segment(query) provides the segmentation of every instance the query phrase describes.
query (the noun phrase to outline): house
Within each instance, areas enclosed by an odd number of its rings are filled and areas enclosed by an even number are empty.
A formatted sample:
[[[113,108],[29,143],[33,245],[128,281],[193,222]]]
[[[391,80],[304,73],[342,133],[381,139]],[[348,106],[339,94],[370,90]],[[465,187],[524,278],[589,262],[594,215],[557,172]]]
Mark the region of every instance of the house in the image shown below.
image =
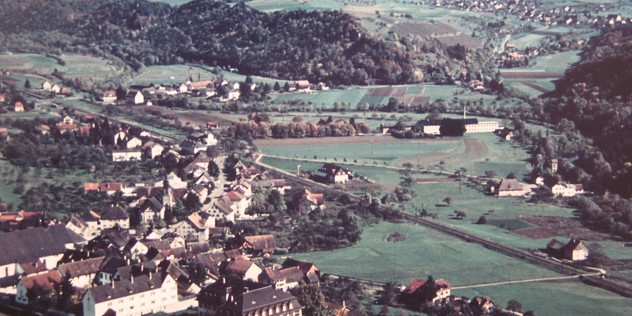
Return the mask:
[[[506,127],[503,127],[505,128],[495,130],[494,133],[502,139],[508,141],[512,139],[513,137],[513,130]]]
[[[125,146],[127,149],[140,148],[142,145],[142,140],[136,137],[133,137],[127,141],[125,145]]]
[[[257,315],[302,316],[302,311],[303,307],[293,295],[270,287],[265,287],[257,289],[245,291],[233,298],[233,300],[228,302],[219,308],[218,315]]]
[[[293,82],[293,86],[295,87],[295,90],[306,92],[309,92],[310,90],[310,84],[308,80],[298,80]]]
[[[164,219],[166,208],[164,204],[155,196],[151,196],[151,197],[144,199],[140,207],[140,212],[143,223],[148,223],[153,222],[156,217],[159,219]]]
[[[349,180],[353,178],[353,173],[349,170],[335,164],[330,163],[326,163],[315,173],[315,179],[328,183],[341,184],[347,183]]]
[[[106,182],[102,183],[84,183],[84,187],[83,188],[85,193],[93,191],[98,192],[103,192],[107,194],[108,195],[112,195],[118,192],[123,190],[123,184],[119,182]]]
[[[43,296],[48,296],[54,294],[57,287],[59,287],[63,281],[63,279],[59,271],[53,270],[46,273],[23,277],[19,282],[17,286],[17,291],[15,299],[15,302],[21,304],[29,305],[29,297],[39,300]]]
[[[413,279],[409,285],[402,291],[401,296],[402,300],[409,306],[416,307],[426,303],[434,303],[450,296],[451,294],[451,287],[448,282],[443,279],[434,280],[430,275],[427,280],[421,279]]]
[[[524,196],[531,192],[531,187],[525,184],[521,184],[515,179],[510,179],[506,178],[501,180],[498,186],[495,190],[498,197],[504,197],[511,196],[509,197]]]
[[[112,310],[116,315],[140,315],[157,313],[159,312],[170,313],[185,309],[189,307],[180,305],[178,299],[178,293],[176,280],[169,274],[165,271],[158,271],[149,275],[131,276],[129,280],[114,281],[110,284],[98,286],[89,289],[82,298],[84,316],[97,316],[104,315],[108,310]]]
[[[198,152],[195,156],[193,160],[183,168],[183,173],[188,176],[192,177],[196,177],[195,172],[200,171],[197,175],[198,176],[207,171],[211,160],[204,152]]]
[[[125,266],[129,264],[128,260],[115,256],[105,257],[99,268],[95,282],[95,284],[102,285],[110,284],[114,280],[114,276],[119,268]]]
[[[16,230],[38,227],[46,220],[46,211],[31,211],[21,210],[16,212],[0,212],[0,231],[9,232]]]
[[[252,187],[266,190],[276,190],[282,195],[284,195],[286,191],[290,190],[292,188],[287,183],[285,179],[271,179],[267,180],[264,180],[252,181],[251,184]]]
[[[141,147],[145,156],[146,157],[150,159],[154,159],[162,154],[165,148],[160,144],[150,140],[145,143]]]
[[[91,286],[96,277],[99,272],[99,269],[106,257],[98,257],[62,264],[56,268],[64,279],[68,278],[74,287],[83,288]]]
[[[23,103],[19,101],[17,101],[14,105],[14,111],[17,112],[23,112],[25,111],[25,107]]]
[[[102,97],[104,105],[105,104],[112,104],[116,102],[117,98],[116,91],[112,90],[106,90],[105,92],[104,90]]]
[[[201,151],[206,151],[207,147],[217,145],[218,141],[212,133],[194,132],[188,135],[186,140],[181,143],[181,148],[184,153],[191,154],[196,154]]]
[[[320,270],[316,266],[316,265],[310,262],[299,261],[291,258],[287,258],[282,264],[282,268],[298,267],[302,271],[303,275],[303,282],[310,284],[319,284],[320,280]]]
[[[494,306],[494,304],[491,300],[489,296],[476,296],[470,300],[470,302],[469,306],[474,313],[474,315],[488,315]]]
[[[255,282],[259,280],[259,276],[263,270],[257,265],[253,262],[249,260],[241,259],[235,259],[229,261],[225,266],[221,272],[225,275],[233,275],[237,276],[243,280],[249,280]]]
[[[303,213],[307,213],[314,210],[318,208],[324,208],[324,193],[315,193],[307,189],[303,193],[300,197],[298,204],[299,211]]]
[[[126,96],[126,102],[132,104],[136,105],[145,103],[145,98],[142,92],[137,90],[129,90]]]
[[[248,236],[244,237],[245,241],[242,245],[242,249],[247,253],[254,256],[268,256],[276,251],[276,243],[273,234],[266,234],[268,235]]]
[[[215,208],[221,212],[214,212],[210,215],[221,217],[217,219],[223,219],[229,221],[233,221],[237,220],[241,218],[247,218],[246,213],[246,209],[249,207],[251,199],[245,196],[241,193],[237,191],[230,191],[220,198],[215,204]]]
[[[62,88],[58,85],[56,84],[52,86],[50,90],[51,93],[58,94],[60,93]]]
[[[553,256],[561,259],[565,259],[573,261],[580,261],[588,259],[589,250],[582,241],[574,238],[571,238],[568,243],[565,244],[555,239],[553,239],[547,243],[546,248],[548,253]]]
[[[568,197],[572,197],[579,193],[577,189],[578,187],[579,186],[583,192],[583,185],[579,184],[580,185],[560,182],[560,183],[556,184],[551,187],[551,191],[554,196]]]
[[[170,230],[174,232],[178,235],[184,237],[188,239],[193,238],[200,241],[207,241],[209,238],[209,228],[215,226],[215,218],[214,218],[207,214],[202,212],[195,212],[190,215],[184,220],[178,223],[171,226]]]
[[[131,149],[114,149],[112,152],[112,161],[116,162],[129,161],[138,161],[142,160],[142,150],[139,148],[135,148]]]
[[[0,93],[0,103],[6,102],[7,97],[7,93]]]
[[[45,91],[50,92],[52,87],[52,84],[47,80],[42,83],[42,90]]]
[[[226,315],[237,315],[241,316],[254,315],[285,316],[302,316],[302,307],[298,302],[295,297],[288,293],[275,289],[271,286],[258,283],[228,278],[224,278],[204,288],[198,295],[198,315],[203,316]]]
[[[220,128],[220,123],[216,121],[208,121],[206,125],[207,129],[212,130],[216,130]]]
[[[297,266],[292,267],[277,269],[273,267],[269,267],[265,268],[260,278],[262,283],[272,285],[275,289],[285,291],[299,286],[303,280],[304,275],[300,268]]]
[[[78,245],[85,243],[85,240],[76,234],[70,231],[63,225],[49,225],[47,228],[39,227],[23,230],[19,230],[2,234],[0,241],[0,274],[0,278],[10,277],[19,273],[18,263],[33,262],[41,262],[44,267],[48,270],[55,268],[67,250],[73,249]]]
[[[125,210],[118,206],[114,206],[102,211],[91,210],[83,212],[79,214],[74,214],[66,225],[67,229],[87,239],[91,239],[95,236],[100,235],[102,230],[107,228],[118,227],[125,229],[129,229],[129,216]]]

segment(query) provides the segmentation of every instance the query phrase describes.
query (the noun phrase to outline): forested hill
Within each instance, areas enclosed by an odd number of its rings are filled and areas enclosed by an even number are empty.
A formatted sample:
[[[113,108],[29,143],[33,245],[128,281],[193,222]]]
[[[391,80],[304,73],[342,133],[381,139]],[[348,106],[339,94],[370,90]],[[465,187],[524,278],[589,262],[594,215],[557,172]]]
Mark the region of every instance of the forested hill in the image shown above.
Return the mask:
[[[231,66],[244,73],[290,79],[308,79],[313,82],[328,81],[340,84],[405,83],[414,81],[416,68],[404,50],[389,46],[383,40],[370,36],[351,15],[336,11],[298,11],[266,13],[253,9],[242,3],[233,5],[215,1],[198,0],[173,8],[165,4],[141,0],[105,1],[87,0],[28,0],[22,1],[0,0],[0,48],[18,51],[59,52],[60,46],[65,51],[91,53],[120,59],[134,69],[147,65],[180,63],[184,61]]]
[[[606,170],[612,168],[612,174],[591,174],[594,176],[608,177],[610,182],[609,189],[613,192],[621,193],[625,196],[632,196],[632,85],[632,26],[626,25],[618,28],[605,30],[598,36],[591,39],[583,52],[580,62],[572,66],[559,81],[556,85],[556,90],[546,103],[545,110],[549,121],[556,124],[565,119],[572,122],[583,135],[593,139],[595,144],[601,151],[605,160],[611,166],[604,168],[582,167],[590,173],[594,170]]]

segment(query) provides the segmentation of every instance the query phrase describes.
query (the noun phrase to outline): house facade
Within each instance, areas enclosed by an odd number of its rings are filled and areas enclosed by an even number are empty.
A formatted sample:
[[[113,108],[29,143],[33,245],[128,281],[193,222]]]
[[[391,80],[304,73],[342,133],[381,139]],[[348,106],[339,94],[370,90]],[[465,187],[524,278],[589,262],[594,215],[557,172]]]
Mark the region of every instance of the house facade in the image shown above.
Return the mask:
[[[114,162],[131,161],[138,161],[142,160],[142,152],[141,150],[137,148],[132,148],[134,149],[125,149],[113,150],[112,153],[112,159]]]

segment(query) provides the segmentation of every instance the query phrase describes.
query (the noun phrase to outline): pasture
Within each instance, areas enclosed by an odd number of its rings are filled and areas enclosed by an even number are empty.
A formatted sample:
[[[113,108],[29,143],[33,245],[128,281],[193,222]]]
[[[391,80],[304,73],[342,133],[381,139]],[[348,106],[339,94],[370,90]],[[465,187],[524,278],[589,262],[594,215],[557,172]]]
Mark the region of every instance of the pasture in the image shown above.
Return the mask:
[[[0,54],[0,69],[7,71],[27,71],[31,73],[44,74],[51,74],[55,68],[61,68],[61,65],[58,64],[56,60],[39,54],[8,54]]]
[[[216,79],[216,75],[201,67],[186,65],[161,65],[157,66],[150,66],[142,69],[142,71],[127,84],[135,84],[152,83],[156,84],[169,83],[169,84],[182,83],[188,81],[190,77],[195,81],[200,80],[211,80]]]
[[[396,282],[400,284],[407,284],[414,278],[426,278],[429,274],[436,278],[444,278],[453,286],[526,279],[531,278],[557,276],[557,273],[525,263],[513,258],[494,252],[479,245],[466,242],[462,240],[421,226],[408,223],[398,224],[384,222],[372,227],[366,227],[362,235],[362,240],[356,245],[340,250],[292,254],[295,259],[313,262],[323,271],[329,273],[350,276],[383,282]],[[396,232],[406,236],[405,240],[396,242],[387,241],[387,236]],[[462,264],[466,261],[467,265]]]
[[[74,54],[62,54],[59,58],[65,62],[64,67],[55,67],[62,72],[65,78],[94,77],[112,77],[123,73],[122,69],[117,68],[105,59],[94,56]]]
[[[575,315],[630,315],[632,311],[632,304],[631,299],[620,296],[599,288],[587,285],[577,280],[571,281],[514,284],[454,290],[452,294],[470,297],[478,295],[489,295],[494,303],[504,307],[510,299],[516,299],[523,304],[523,311],[534,310],[536,315],[554,315],[558,316]]]

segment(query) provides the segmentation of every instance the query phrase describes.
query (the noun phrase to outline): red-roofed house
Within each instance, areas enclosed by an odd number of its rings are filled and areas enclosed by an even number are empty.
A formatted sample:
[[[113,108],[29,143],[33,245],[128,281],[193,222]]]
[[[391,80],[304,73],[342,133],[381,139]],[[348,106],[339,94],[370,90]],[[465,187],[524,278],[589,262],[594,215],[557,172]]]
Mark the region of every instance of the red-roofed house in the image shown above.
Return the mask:
[[[29,304],[29,292],[34,293],[31,295],[39,295],[34,299],[38,300],[41,295],[52,295],[54,292],[56,287],[62,283],[63,279],[58,270],[53,270],[43,274],[39,274],[22,278],[19,282],[17,288],[17,293],[15,299],[16,302],[20,304]]]
[[[314,210],[318,208],[324,208],[324,193],[314,193],[307,189],[306,188],[299,202],[299,211],[306,213]]]
[[[448,282],[443,279],[434,280],[431,276],[427,280],[419,279],[413,279],[407,288],[403,290],[401,295],[402,299],[405,303],[414,307],[417,307],[422,304],[427,303],[434,303],[451,295],[451,287]]]
[[[112,90],[108,90],[104,92],[102,97],[104,105],[105,104],[110,104],[115,103],[117,99],[116,92],[117,91]]]
[[[239,276],[242,280],[248,280],[256,282],[259,280],[259,276],[263,270],[258,266],[252,262],[248,260],[241,259],[237,259],[229,262],[224,269],[224,274],[231,275],[235,275]]]
[[[242,248],[248,253],[254,256],[266,256],[272,254],[276,249],[276,243],[273,234],[268,234],[266,235],[250,236],[246,236]]]

